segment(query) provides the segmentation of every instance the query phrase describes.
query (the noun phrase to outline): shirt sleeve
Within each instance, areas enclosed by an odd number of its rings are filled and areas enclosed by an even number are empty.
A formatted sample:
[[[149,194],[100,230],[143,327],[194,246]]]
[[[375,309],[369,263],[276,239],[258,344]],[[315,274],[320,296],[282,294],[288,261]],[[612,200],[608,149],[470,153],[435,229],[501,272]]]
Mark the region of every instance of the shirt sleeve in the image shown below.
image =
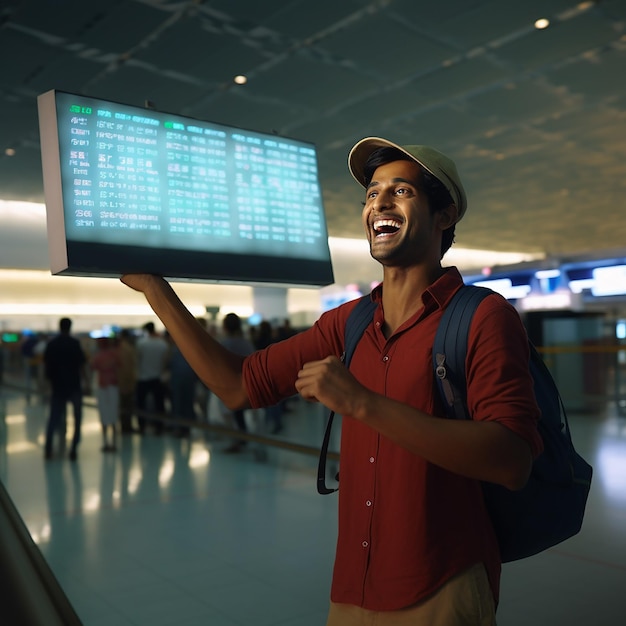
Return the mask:
[[[535,399],[533,381],[529,367],[529,350],[527,333],[517,311],[501,296],[495,294],[482,301],[477,310],[470,331],[466,364],[467,380],[467,404],[472,419],[497,422],[508,428],[527,441],[535,458],[543,449],[543,444],[536,426],[541,414]]]
[[[266,348],[256,351],[245,359],[243,366],[243,375],[249,401],[253,408],[272,406],[281,400],[296,393],[295,384],[298,373],[305,363],[323,359],[331,355],[342,356],[344,331],[349,312],[357,303],[352,302],[323,314],[312,327],[281,341],[271,344]]]

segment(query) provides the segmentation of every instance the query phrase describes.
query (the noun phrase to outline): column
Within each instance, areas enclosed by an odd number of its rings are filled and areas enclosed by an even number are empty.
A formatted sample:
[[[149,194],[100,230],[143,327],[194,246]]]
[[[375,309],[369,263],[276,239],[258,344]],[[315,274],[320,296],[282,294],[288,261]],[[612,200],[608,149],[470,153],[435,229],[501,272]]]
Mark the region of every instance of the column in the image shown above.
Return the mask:
[[[287,304],[287,288],[279,287],[262,286],[253,288],[253,306],[254,312],[260,314],[264,320],[271,321],[281,322],[288,317]]]

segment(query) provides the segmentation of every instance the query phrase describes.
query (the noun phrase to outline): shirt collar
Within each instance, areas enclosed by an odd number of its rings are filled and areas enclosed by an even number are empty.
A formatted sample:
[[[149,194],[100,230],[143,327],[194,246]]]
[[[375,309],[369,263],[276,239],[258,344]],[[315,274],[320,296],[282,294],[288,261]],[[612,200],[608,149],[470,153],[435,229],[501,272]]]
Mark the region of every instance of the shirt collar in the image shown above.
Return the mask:
[[[422,296],[425,309],[429,309],[434,305],[435,308],[444,308],[457,290],[464,284],[461,274],[456,267],[452,266],[444,269],[443,275],[427,288]],[[381,283],[372,290],[370,296],[374,302],[381,303],[382,297],[383,283]]]

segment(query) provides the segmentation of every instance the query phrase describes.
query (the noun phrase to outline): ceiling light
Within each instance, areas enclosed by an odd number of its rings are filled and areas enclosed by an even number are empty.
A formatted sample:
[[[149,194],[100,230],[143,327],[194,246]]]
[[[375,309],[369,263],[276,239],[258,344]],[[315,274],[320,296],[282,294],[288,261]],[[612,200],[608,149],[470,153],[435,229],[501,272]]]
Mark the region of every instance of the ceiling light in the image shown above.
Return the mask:
[[[233,78],[234,82],[239,85],[243,85],[247,83],[247,77],[244,75],[238,75]]]
[[[546,28],[550,25],[550,21],[548,19],[544,18],[540,18],[535,21],[534,25],[536,29],[541,30]]]
[[[13,156],[16,154],[16,150],[13,148],[6,148],[5,151],[5,155],[8,156]]]

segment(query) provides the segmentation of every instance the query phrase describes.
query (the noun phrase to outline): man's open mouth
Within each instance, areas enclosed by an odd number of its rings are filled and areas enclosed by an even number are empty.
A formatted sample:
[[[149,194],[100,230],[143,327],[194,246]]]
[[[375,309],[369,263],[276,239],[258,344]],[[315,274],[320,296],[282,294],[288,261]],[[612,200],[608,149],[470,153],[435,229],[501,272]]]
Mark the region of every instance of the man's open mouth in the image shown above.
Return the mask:
[[[402,225],[400,221],[393,219],[388,218],[384,219],[378,219],[373,222],[373,229],[376,236],[383,235],[390,235],[395,233],[399,230]]]

